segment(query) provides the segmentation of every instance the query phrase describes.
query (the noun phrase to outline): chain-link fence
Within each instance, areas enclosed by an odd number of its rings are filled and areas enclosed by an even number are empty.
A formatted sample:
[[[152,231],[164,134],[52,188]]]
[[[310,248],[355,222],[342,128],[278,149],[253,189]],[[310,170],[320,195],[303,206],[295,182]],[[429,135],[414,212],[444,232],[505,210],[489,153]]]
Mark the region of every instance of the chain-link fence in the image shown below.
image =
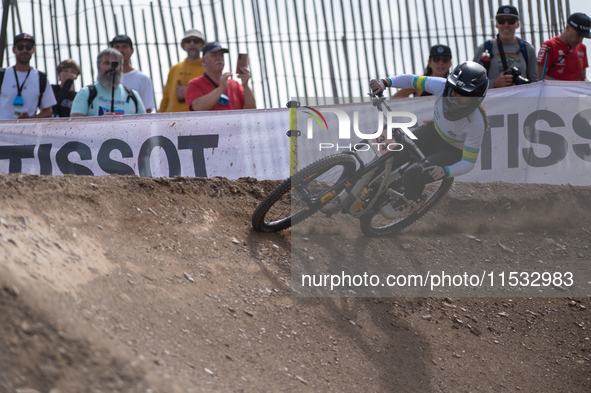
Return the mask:
[[[500,4],[516,5],[520,12],[519,35],[538,49],[542,42],[560,33],[570,12],[569,0],[367,0],[162,0],[155,1],[111,0],[3,0],[9,7],[3,68],[14,64],[11,39],[20,32],[28,32],[36,37],[37,47],[32,64],[40,70],[47,71],[52,82],[57,82],[56,67],[61,60],[72,58],[80,65],[83,72],[76,84],[78,88],[95,80],[97,55],[115,35],[125,33],[134,41],[135,50],[131,64],[152,78],[157,105],[162,95],[162,89],[171,66],[184,59],[185,55],[179,44],[186,29],[193,28],[203,31],[208,41],[216,40],[231,50],[226,60],[228,70],[234,70],[238,53],[250,53],[252,84],[259,108],[283,107],[291,97],[330,97],[338,102],[345,97],[365,96],[368,79],[406,72],[423,73],[430,46],[437,43],[449,45],[453,52],[453,64],[473,58],[475,46],[496,35],[494,16]]]

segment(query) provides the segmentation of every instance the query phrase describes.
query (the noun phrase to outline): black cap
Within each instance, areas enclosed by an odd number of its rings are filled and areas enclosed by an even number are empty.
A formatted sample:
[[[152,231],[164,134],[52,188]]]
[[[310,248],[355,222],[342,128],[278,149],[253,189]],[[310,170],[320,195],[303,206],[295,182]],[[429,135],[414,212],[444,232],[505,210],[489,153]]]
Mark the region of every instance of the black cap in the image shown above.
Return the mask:
[[[572,26],[579,35],[586,38],[591,38],[591,18],[583,13],[575,13],[568,17],[568,24]]]
[[[445,45],[441,45],[437,44],[437,45],[432,46],[430,50],[430,57],[443,55],[444,56],[448,56],[452,57],[452,53],[450,47],[449,47]]]
[[[224,53],[229,53],[229,50],[225,48],[221,48],[223,47],[217,42],[210,42],[206,44],[205,45],[202,50],[202,54],[203,58],[205,56],[207,52],[214,51],[220,51],[220,50]]]
[[[130,47],[133,47],[132,40],[127,35],[123,34],[119,35],[118,35],[109,43],[110,47],[114,47],[112,46],[116,43],[125,43],[129,44]]]
[[[35,44],[35,40],[33,36],[29,34],[25,33],[21,33],[14,37],[14,44],[15,44],[20,41],[25,40],[31,41],[34,45]]]
[[[496,16],[496,18],[500,17],[501,16],[510,16],[519,19],[519,15],[518,11],[516,7],[512,5],[501,5],[498,9]]]

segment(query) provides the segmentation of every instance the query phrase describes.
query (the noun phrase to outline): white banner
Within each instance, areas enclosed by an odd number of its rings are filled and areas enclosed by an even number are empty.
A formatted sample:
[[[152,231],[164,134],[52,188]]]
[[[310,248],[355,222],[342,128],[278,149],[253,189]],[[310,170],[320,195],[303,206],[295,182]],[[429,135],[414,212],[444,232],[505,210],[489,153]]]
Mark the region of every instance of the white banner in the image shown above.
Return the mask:
[[[85,175],[129,174],[159,177],[178,176],[222,176],[232,179],[248,176],[263,179],[280,179],[289,176],[289,139],[286,135],[288,120],[288,109],[186,113],[171,113],[40,120],[0,121],[0,173],[18,172],[36,174],[57,175],[71,173]]]
[[[222,176],[232,179],[247,176],[259,179],[279,180],[288,177],[290,161],[289,140],[285,133],[289,130],[289,109],[188,113],[172,113],[62,119],[0,121],[0,172],[57,175],[69,173],[88,175],[133,174],[144,176]],[[491,131],[485,135],[479,158],[473,171],[456,179],[462,181],[591,185],[591,124],[591,110],[590,85],[585,82],[567,82],[548,81],[515,87],[490,90],[484,102],[491,124]],[[338,141],[339,121],[335,109],[344,111],[350,119],[351,140],[339,140],[344,147],[361,140],[354,133],[355,123],[365,135],[378,130],[378,111],[368,103],[310,107],[322,113],[326,122],[317,122],[310,114],[310,108],[298,108],[298,129],[303,134],[297,138],[299,167],[303,167],[319,157],[334,153],[337,149],[320,151],[317,137]],[[389,101],[392,110],[416,114],[418,125],[431,119],[434,98],[411,98]],[[310,129],[314,135],[313,139],[307,139]],[[358,122],[354,117],[354,112],[358,112]]]

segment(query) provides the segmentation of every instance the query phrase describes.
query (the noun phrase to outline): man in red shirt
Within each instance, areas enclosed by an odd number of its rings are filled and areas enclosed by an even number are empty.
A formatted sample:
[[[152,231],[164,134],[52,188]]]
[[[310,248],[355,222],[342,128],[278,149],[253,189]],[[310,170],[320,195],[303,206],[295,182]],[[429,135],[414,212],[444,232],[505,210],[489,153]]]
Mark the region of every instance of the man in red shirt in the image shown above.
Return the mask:
[[[222,110],[249,109],[256,109],[256,104],[254,95],[248,84],[251,75],[247,68],[242,68],[237,76],[242,80],[241,84],[231,78],[232,72],[222,73],[225,65],[224,54],[229,52],[228,49],[222,48],[218,42],[210,42],[205,45],[202,50],[202,63],[205,70],[204,75],[193,79],[188,84],[186,94],[186,101],[191,111]]]
[[[587,58],[586,47],[582,42],[584,38],[591,38],[591,18],[583,13],[574,13],[568,18],[565,30],[559,35],[543,43],[538,54],[537,60],[538,66],[538,74],[542,78],[547,50],[549,50],[545,78],[551,80],[578,81],[587,81],[585,69],[589,66]]]

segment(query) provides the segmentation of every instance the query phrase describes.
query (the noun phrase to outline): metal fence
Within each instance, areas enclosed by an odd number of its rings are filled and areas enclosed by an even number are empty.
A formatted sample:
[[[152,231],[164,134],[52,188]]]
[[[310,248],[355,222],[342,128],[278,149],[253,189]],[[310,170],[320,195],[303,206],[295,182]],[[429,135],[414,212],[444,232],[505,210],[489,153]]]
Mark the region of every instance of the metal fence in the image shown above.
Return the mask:
[[[131,64],[152,78],[158,106],[170,67],[183,59],[185,55],[179,44],[185,30],[193,28],[203,31],[208,41],[217,40],[231,50],[226,59],[228,69],[233,71],[238,53],[250,53],[252,84],[259,108],[283,107],[291,97],[328,97],[337,102],[345,97],[365,96],[368,79],[403,73],[422,73],[428,56],[429,47],[437,43],[446,44],[452,48],[454,64],[473,58],[475,46],[496,34],[494,16],[500,3],[516,5],[521,13],[519,35],[538,49],[542,42],[560,33],[570,12],[570,0],[373,0],[162,0],[152,1],[114,0],[4,0],[10,2],[3,67],[13,65],[12,38],[20,32],[29,32],[37,38],[37,47],[33,62],[35,67],[48,73],[51,82],[57,82],[56,67],[61,60],[72,58],[80,65],[83,72],[76,84],[77,89],[95,80],[97,55],[115,35],[125,33],[132,38],[136,50]]]

